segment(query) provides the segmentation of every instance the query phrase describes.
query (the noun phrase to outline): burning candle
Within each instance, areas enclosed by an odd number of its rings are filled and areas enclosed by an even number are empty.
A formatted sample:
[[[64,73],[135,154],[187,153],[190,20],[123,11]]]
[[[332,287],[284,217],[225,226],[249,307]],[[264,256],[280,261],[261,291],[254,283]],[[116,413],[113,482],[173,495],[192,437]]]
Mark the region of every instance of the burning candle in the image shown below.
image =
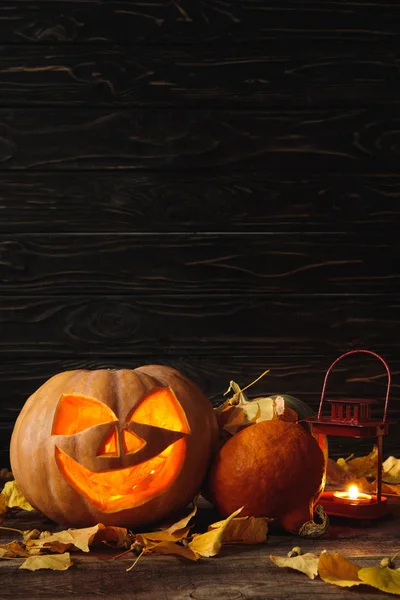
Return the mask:
[[[366,504],[372,502],[372,497],[371,495],[359,492],[356,485],[351,485],[347,491],[341,492],[338,491],[333,493],[334,500],[340,501],[344,503],[357,504]]]

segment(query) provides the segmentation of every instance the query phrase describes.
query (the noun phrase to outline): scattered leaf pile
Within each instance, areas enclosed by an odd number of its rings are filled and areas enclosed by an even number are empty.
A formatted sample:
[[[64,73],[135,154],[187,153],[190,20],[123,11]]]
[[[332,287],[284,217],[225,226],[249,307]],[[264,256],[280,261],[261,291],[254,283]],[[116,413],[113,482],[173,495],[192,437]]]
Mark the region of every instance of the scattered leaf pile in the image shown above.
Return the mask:
[[[387,593],[400,595],[400,569],[394,569],[394,560],[397,555],[387,561],[388,567],[382,560],[381,565],[372,567],[363,568],[339,553],[329,553],[324,551],[319,555],[312,553],[307,553],[303,555],[299,552],[292,552],[286,557],[270,556],[271,561],[279,567],[291,568],[306,574],[310,579],[314,579],[318,576],[327,583],[342,587],[351,587],[366,584]]]
[[[0,546],[0,559],[25,559],[19,568],[31,570],[45,569],[64,570],[73,565],[70,552],[88,552],[94,547],[105,545],[122,551],[113,556],[113,560],[130,553],[137,558],[127,570],[131,570],[143,555],[153,553],[174,555],[184,559],[196,561],[203,557],[214,557],[220,552],[222,544],[231,543],[256,544],[266,542],[269,519],[258,517],[237,517],[242,509],[237,510],[224,520],[211,524],[205,533],[191,533],[191,521],[197,512],[196,498],[190,512],[173,524],[165,525],[154,531],[142,533],[132,533],[125,528],[106,526],[100,523],[92,527],[76,529],[69,529],[54,533],[48,531],[30,530],[26,531],[0,526],[0,530],[13,531],[19,535],[19,540]],[[5,513],[12,506],[27,510],[29,506],[16,487],[15,482],[11,482],[5,493],[0,494],[0,512]]]

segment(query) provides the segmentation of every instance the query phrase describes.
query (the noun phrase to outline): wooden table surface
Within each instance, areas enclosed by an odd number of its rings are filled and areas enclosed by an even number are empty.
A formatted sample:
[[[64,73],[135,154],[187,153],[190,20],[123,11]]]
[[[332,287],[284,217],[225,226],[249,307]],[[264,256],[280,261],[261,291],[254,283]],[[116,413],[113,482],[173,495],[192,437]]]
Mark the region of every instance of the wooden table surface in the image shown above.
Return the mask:
[[[224,545],[218,557],[200,560],[194,563],[184,562],[173,556],[145,555],[131,572],[125,572],[132,562],[132,557],[128,555],[117,560],[110,560],[117,551],[108,549],[92,551],[88,554],[77,552],[71,553],[74,564],[69,570],[61,572],[43,570],[34,572],[19,570],[20,560],[0,560],[0,598],[48,599],[71,598],[78,600],[101,598],[140,600],[178,600],[188,598],[198,600],[247,600],[264,598],[274,600],[307,600],[311,594],[313,598],[335,600],[349,599],[359,600],[388,598],[392,596],[363,585],[356,588],[342,588],[328,584],[319,579],[311,580],[305,575],[290,569],[277,568],[269,559],[270,554],[285,556],[293,546],[300,545],[303,552],[312,551],[318,553],[324,550],[343,553],[347,557],[354,559],[361,567],[378,565],[381,558],[393,556],[400,548],[400,505],[393,505],[390,515],[370,526],[335,519],[326,535],[318,540],[308,540],[275,531],[269,535],[267,543],[249,546],[243,545]],[[36,513],[20,512],[2,525],[24,529],[37,528],[55,530],[49,521]],[[199,509],[197,523],[215,520],[215,513],[209,508]],[[0,531],[2,544],[17,538],[18,534]]]

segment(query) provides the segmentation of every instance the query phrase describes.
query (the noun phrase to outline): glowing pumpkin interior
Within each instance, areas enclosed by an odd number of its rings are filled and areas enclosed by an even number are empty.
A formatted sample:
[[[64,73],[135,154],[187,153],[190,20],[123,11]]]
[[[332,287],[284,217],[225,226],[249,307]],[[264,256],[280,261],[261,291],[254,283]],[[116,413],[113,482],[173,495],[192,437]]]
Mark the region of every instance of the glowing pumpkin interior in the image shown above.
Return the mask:
[[[53,422],[52,435],[65,436],[73,436],[102,424],[110,424],[109,431],[98,447],[88,449],[96,456],[114,457],[117,461],[122,455],[134,455],[145,447],[157,433],[154,427],[184,434],[181,438],[167,446],[164,450],[148,459],[132,466],[107,470],[100,472],[93,472],[63,451],[56,443],[55,456],[58,467],[68,483],[102,512],[115,512],[141,505],[166,491],[177,477],[184,463],[186,452],[186,435],[190,434],[190,427],[182,407],[171,388],[157,388],[143,398],[137,406],[133,408],[124,423],[120,422],[111,408],[94,398],[76,394],[66,394],[61,397]],[[125,428],[131,422],[148,426],[149,440],[142,438]]]

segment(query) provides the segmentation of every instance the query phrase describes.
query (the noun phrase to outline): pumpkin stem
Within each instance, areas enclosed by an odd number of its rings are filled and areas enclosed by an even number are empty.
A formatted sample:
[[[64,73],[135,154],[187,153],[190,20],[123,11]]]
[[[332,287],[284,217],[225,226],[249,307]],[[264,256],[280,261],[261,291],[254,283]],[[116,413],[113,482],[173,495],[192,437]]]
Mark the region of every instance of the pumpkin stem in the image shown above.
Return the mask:
[[[243,388],[241,389],[239,385],[235,381],[230,381],[229,389],[223,394],[224,396],[233,391],[234,393],[233,397],[229,401],[230,404],[235,405],[241,403],[247,402],[249,401],[247,397],[243,392],[256,383],[270,371],[269,369],[263,372],[260,376]]]
[[[322,505],[318,504],[315,509],[316,512],[321,522],[317,523],[313,520],[305,522],[299,530],[298,535],[304,537],[316,538],[320,537],[325,534],[328,529],[329,525],[329,518],[327,514],[326,514]]]

